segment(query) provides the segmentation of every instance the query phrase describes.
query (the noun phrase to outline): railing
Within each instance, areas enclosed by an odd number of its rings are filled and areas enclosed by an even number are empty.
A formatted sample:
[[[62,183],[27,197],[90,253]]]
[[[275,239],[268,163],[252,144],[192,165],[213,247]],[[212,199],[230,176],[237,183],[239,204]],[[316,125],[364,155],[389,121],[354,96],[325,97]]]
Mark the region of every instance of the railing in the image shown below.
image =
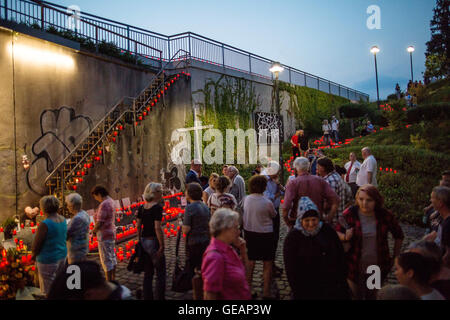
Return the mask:
[[[274,60],[272,60],[205,37],[191,32],[168,36],[82,12],[76,17],[65,7],[45,1],[27,0],[0,0],[0,19],[13,20],[20,23],[39,24],[43,30],[51,25],[59,30],[70,30],[97,43],[103,40],[114,43],[123,51],[138,55],[142,57],[162,61],[168,61],[172,56],[171,52],[176,52],[181,49],[187,52],[190,59],[229,69],[240,71],[255,76],[271,80],[272,76],[269,70]],[[353,100],[369,100],[369,95],[289,66],[284,66],[285,70],[280,75],[280,80],[294,85],[305,86]],[[78,27],[74,29],[71,25]]]

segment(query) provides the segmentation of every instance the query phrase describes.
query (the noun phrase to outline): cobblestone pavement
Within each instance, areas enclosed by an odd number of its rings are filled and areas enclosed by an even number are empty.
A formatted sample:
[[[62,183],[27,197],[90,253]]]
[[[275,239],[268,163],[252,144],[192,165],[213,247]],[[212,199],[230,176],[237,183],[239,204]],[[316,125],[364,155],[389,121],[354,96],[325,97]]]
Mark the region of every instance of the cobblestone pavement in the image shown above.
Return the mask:
[[[185,293],[178,293],[171,291],[172,280],[172,276],[175,265],[175,250],[176,238],[172,237],[169,239],[165,239],[166,243],[165,250],[167,271],[166,292],[166,299],[171,300],[192,300],[192,291]],[[116,280],[131,290],[135,298],[136,296],[136,291],[142,289],[143,277],[143,273],[139,274],[134,274],[126,269],[128,262],[127,258],[124,261],[119,263],[116,270]],[[281,300],[290,300],[290,288],[284,271],[281,277],[275,278],[272,288],[274,296],[278,293]],[[410,243],[419,239],[424,235],[424,229],[414,226],[406,224],[401,224],[405,235],[403,246],[403,251]],[[256,262],[253,280],[253,292],[258,293],[258,299],[262,298],[262,262]],[[276,265],[284,268],[282,249],[283,242],[287,233],[285,224],[282,222],[280,233],[280,240],[278,244],[278,248],[276,254]],[[180,251],[181,261],[184,261],[184,242],[182,239],[180,247]],[[387,282],[392,284],[397,282],[392,271],[388,277]],[[90,259],[97,260],[99,259],[97,254],[90,256]],[[392,251],[393,242],[390,238],[389,242]],[[125,243],[118,245],[124,247]],[[155,288],[155,279],[153,288]]]

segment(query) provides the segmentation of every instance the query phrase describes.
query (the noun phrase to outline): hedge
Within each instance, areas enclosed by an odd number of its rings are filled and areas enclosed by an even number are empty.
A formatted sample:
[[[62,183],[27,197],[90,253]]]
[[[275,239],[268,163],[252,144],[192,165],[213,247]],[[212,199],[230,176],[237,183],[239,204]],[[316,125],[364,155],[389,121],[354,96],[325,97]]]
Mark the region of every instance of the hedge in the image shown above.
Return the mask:
[[[406,115],[406,119],[407,123],[418,123],[422,121],[430,121],[450,119],[450,103],[436,103],[424,105],[408,110]]]
[[[422,208],[428,205],[432,188],[438,184],[442,171],[449,169],[447,167],[450,162],[450,156],[446,154],[442,153],[425,150],[418,150],[411,146],[391,145],[377,145],[369,147],[377,160],[378,167],[383,168],[383,171],[377,171],[377,180],[381,194],[384,196],[386,207],[396,214],[400,220],[420,225],[423,214]],[[348,156],[350,152],[355,152],[361,162],[361,145],[335,149],[325,149],[325,154],[334,160],[335,164],[342,165],[348,161]],[[397,174],[385,171],[384,168],[391,168],[394,170],[399,170]]]
[[[437,180],[444,168],[450,163],[450,156],[443,153],[426,150],[416,149],[410,146],[394,145],[376,145],[374,146],[370,146],[372,153],[375,157],[380,167],[380,164],[402,171],[409,174],[421,174],[435,176]],[[330,157],[334,159],[340,159],[344,161],[347,161],[350,152],[355,152],[358,158],[361,158],[361,146],[352,146],[335,149],[325,149],[325,153]]]

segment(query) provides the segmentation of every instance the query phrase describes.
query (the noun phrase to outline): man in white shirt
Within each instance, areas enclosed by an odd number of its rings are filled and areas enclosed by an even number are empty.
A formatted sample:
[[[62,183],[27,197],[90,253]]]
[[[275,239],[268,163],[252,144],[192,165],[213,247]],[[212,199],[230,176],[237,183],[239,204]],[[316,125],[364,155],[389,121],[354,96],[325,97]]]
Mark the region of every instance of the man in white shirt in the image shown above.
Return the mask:
[[[361,167],[361,163],[357,160],[355,152],[351,152],[349,157],[350,161],[347,162],[344,166],[347,171],[346,175],[345,176],[345,181],[351,188],[353,196],[353,198],[356,194],[358,187],[356,183],[358,173]]]
[[[337,143],[339,142],[339,138],[338,134],[339,128],[339,122],[336,118],[335,116],[332,116],[331,126],[332,128],[332,135],[335,140],[334,142]]]
[[[377,174],[377,162],[375,158],[371,153],[370,148],[366,147],[362,149],[362,154],[364,161],[361,166],[356,179],[356,183],[358,187],[362,186],[366,184],[370,184],[377,187],[376,172]]]

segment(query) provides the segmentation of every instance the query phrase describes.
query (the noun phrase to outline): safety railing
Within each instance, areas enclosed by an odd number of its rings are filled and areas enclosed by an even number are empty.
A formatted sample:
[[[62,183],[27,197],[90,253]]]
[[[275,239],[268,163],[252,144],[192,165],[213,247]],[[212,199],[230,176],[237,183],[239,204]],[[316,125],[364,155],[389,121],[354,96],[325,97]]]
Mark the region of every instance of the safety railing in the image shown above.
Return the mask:
[[[213,65],[246,73],[255,76],[271,80],[272,76],[269,70],[274,60],[272,60],[191,32],[168,36],[83,12],[74,12],[62,6],[45,1],[29,0],[0,0],[0,19],[13,20],[20,23],[35,24],[46,30],[50,25],[59,30],[73,31],[78,35],[89,39],[97,44],[101,41],[112,42],[123,51],[138,55],[142,57],[162,61],[167,61],[172,57],[172,53],[181,50],[187,51],[190,59],[199,61]],[[359,91],[297,69],[289,66],[283,65],[285,69],[280,75],[280,80],[295,85],[304,86],[353,100],[369,101],[369,96]]]

